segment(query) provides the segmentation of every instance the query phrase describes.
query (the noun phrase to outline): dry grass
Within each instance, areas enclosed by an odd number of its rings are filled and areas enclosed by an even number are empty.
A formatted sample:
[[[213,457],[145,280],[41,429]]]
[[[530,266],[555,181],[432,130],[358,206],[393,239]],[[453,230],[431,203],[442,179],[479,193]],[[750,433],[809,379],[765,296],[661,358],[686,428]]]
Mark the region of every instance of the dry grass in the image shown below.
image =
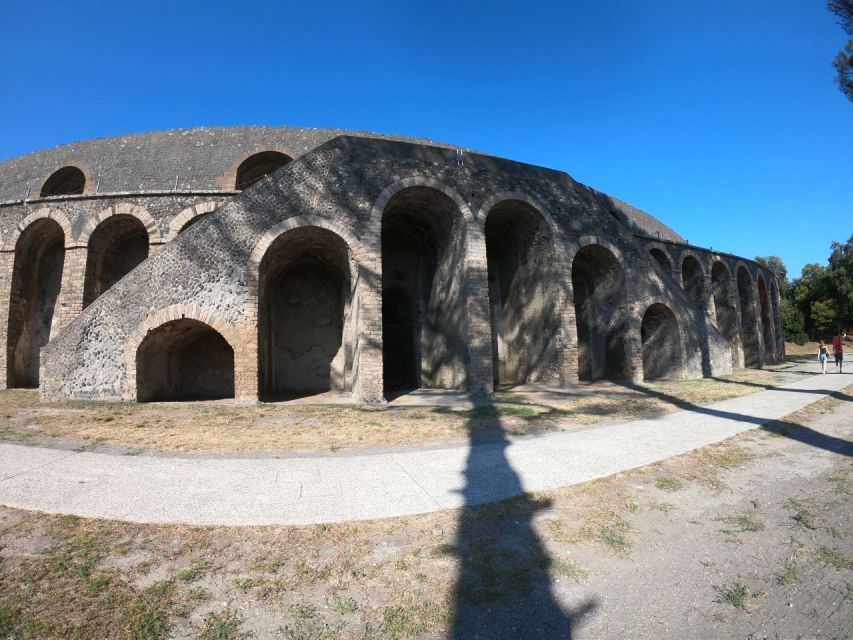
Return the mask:
[[[560,579],[583,583],[589,571],[575,560],[580,551],[617,558],[630,555],[640,533],[634,522],[639,514],[661,510],[661,504],[648,500],[661,478],[668,478],[664,490],[677,484],[696,490],[724,487],[727,471],[756,458],[750,446],[759,434],[752,432],[658,464],[581,485],[462,510],[378,521],[316,526],[239,528],[142,525],[39,514],[0,508],[0,637],[28,638],[160,637],[240,638],[257,629],[258,616],[275,619],[279,637],[320,639],[433,637],[445,635],[459,597],[469,606],[496,609],[538,596],[542,583]],[[754,594],[737,584],[719,587],[721,600],[742,608]],[[829,546],[818,550],[819,561],[832,567],[848,568],[851,560]],[[739,531],[760,531],[752,517],[732,519]],[[777,580],[786,585],[795,579],[789,571]],[[821,401],[822,409],[836,406]]]
[[[131,448],[130,454],[146,449],[192,452],[250,452],[319,449],[338,450],[342,448],[462,441],[475,431],[495,428],[498,424],[505,432],[518,435],[552,429],[564,424],[589,424],[637,419],[675,410],[691,404],[701,404],[752,393],[779,383],[780,375],[748,368],[721,378],[670,382],[634,388],[604,383],[551,393],[498,393],[492,405],[470,409],[452,409],[445,407],[393,407],[382,411],[351,405],[319,405],[283,403],[236,406],[231,402],[161,403],[141,404],[117,402],[68,401],[46,404],[39,403],[37,392],[26,390],[0,391],[0,438],[11,441],[44,443],[51,438],[73,439],[90,448],[106,442]]]

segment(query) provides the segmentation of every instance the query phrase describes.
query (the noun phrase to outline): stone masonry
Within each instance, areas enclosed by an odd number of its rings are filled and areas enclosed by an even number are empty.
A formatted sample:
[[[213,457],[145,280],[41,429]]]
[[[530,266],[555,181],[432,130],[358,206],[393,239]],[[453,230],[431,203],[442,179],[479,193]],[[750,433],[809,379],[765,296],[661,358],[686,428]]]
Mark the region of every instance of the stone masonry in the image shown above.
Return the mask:
[[[416,387],[450,388],[486,395],[499,386],[533,383],[560,387],[603,378],[634,381],[710,376],[777,361],[785,355],[775,276],[754,261],[693,246],[650,215],[574,181],[567,174],[419,139],[320,129],[238,127],[165,131],[74,143],[0,162],[0,341],[0,377],[8,387],[39,386],[43,400],[66,398],[158,400],[230,397],[246,403],[337,390],[365,402],[379,402]]]

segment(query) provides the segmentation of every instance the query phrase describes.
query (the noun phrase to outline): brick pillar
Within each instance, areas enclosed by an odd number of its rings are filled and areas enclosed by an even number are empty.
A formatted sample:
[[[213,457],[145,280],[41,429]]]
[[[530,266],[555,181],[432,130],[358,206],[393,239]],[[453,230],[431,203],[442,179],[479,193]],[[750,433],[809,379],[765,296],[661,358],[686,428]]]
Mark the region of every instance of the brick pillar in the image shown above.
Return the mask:
[[[382,304],[382,266],[380,253],[374,251],[367,256],[363,264],[359,265],[359,276],[355,286],[356,290],[355,301],[352,311],[352,320],[355,324],[355,344],[353,344],[352,371],[352,397],[358,401],[368,403],[384,403],[383,355]]]
[[[742,323],[742,313],[737,286],[737,280],[733,277],[730,281],[728,289],[728,300],[729,304],[734,310],[735,316],[736,330],[734,338],[732,341],[732,349],[733,367],[742,369],[745,365],[745,356],[743,342],[744,331]]]
[[[467,221],[466,226],[465,261],[465,308],[467,320],[467,347],[468,352],[467,381],[468,391],[475,394],[489,394],[493,392],[493,370],[491,336],[491,327],[489,307],[488,271],[485,235],[482,228],[472,221]]]
[[[258,365],[258,327],[257,304],[253,304],[244,314],[244,321],[236,328],[241,342],[240,346],[235,344],[234,363],[235,401],[239,404],[255,404],[259,398]]]
[[[625,336],[625,378],[635,383],[640,383],[644,380],[641,329],[642,319],[640,312],[640,306],[636,303],[627,303],[623,309],[626,316],[625,325],[626,329]]]
[[[557,366],[559,377],[559,385],[564,386],[576,385],[579,381],[578,364],[578,348],[577,325],[571,276],[571,263],[570,251],[564,238],[558,237],[554,239],[556,252],[555,259],[556,267],[551,273],[555,277],[556,295],[557,299],[555,305],[560,322],[556,338],[557,350]]]
[[[760,303],[760,296],[757,281],[754,286],[750,302],[756,323],[753,329],[757,334],[758,355],[759,367],[764,366],[767,362],[765,351],[764,340],[763,325],[764,321]]]
[[[50,338],[52,339],[75,318],[82,312],[87,257],[88,253],[87,246],[66,246],[65,251],[61,287],[57,302]]]
[[[3,323],[0,327],[0,388],[7,389],[7,347],[9,320],[11,290],[11,286],[14,266],[14,251],[4,251],[0,253],[0,323]]]

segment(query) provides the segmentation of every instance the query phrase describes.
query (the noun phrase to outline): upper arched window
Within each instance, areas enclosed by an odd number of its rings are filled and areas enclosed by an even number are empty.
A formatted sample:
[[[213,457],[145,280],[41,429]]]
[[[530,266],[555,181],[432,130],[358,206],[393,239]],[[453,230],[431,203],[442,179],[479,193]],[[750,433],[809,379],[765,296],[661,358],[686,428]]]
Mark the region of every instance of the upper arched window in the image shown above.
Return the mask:
[[[56,171],[46,180],[41,189],[40,196],[45,197],[67,195],[80,195],[84,193],[86,182],[86,178],[84,172],[76,166],[66,166]]]
[[[293,159],[283,153],[275,151],[266,151],[252,155],[240,164],[236,173],[235,190],[244,190],[280,168],[290,162]]]

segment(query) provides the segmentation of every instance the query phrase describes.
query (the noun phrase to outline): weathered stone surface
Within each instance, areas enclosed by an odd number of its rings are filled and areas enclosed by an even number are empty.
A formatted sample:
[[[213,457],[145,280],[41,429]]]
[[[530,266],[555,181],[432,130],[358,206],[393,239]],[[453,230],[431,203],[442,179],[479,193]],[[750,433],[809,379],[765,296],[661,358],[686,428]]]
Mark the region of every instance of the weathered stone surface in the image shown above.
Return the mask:
[[[744,363],[757,366],[783,356],[777,285],[771,273],[751,261],[686,245],[678,235],[647,214],[578,183],[564,173],[466,151],[460,164],[455,148],[387,136],[341,135],[336,131],[251,127],[160,132],[69,145],[0,163],[0,187],[6,194],[45,180],[67,159],[105,172],[95,194],[90,170],[83,193],[0,205],[0,311],[3,322],[0,374],[7,384],[22,385],[20,371],[40,368],[39,384],[44,398],[137,398],[137,392],[181,396],[180,380],[138,378],[193,370],[192,390],[231,388],[208,384],[199,377],[208,369],[219,372],[233,350],[233,389],[237,400],[337,388],[365,401],[378,401],[401,386],[435,386],[488,394],[496,383],[538,382],[560,386],[602,377],[632,379],[718,375]],[[294,159],[242,192],[233,190],[238,167],[252,152],[276,151]],[[193,320],[221,334],[211,367],[198,367],[187,344],[214,345],[214,337],[162,328],[167,323]],[[166,179],[179,161],[189,168],[175,191],[143,193]],[[38,278],[61,270],[61,288],[53,295]],[[147,240],[148,257],[115,283],[143,252]],[[32,345],[44,345],[49,330],[50,340],[35,360]],[[134,243],[121,244],[125,228]]]

